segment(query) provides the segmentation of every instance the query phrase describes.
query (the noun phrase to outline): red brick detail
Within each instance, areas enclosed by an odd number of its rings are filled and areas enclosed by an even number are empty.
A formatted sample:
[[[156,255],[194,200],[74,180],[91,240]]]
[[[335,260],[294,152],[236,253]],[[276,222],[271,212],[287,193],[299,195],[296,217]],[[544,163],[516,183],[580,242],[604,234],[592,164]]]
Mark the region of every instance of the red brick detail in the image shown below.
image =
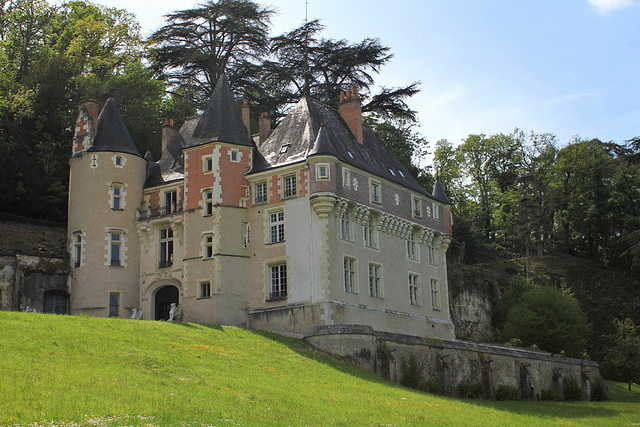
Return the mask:
[[[305,197],[307,194],[307,187],[309,171],[307,168],[302,168],[304,169],[300,169],[299,173],[298,186],[298,193],[299,197]]]
[[[281,200],[280,189],[281,181],[280,176],[276,174],[277,175],[273,175],[269,178],[271,182],[270,184],[271,192],[269,200],[269,203],[273,204],[274,203],[279,203]]]
[[[227,146],[220,146],[220,159],[219,163],[221,184],[222,191],[221,196],[223,204],[229,206],[242,206],[242,200],[245,196],[245,189],[242,187],[250,185],[245,177],[246,172],[251,168],[251,148],[234,148]],[[238,151],[239,162],[233,162],[229,153],[232,149]]]
[[[156,209],[160,207],[160,191],[159,189],[157,190],[151,190],[153,191],[147,193],[149,196],[149,202],[150,206],[149,207],[153,209]]]
[[[203,172],[203,157],[213,155],[214,149],[214,145],[210,145],[203,147],[188,151],[186,158],[184,167],[187,174],[185,178],[185,186],[187,190],[187,195],[184,204],[186,210],[200,208],[202,199],[202,189],[213,187],[215,181],[214,172]],[[215,163],[212,169],[216,169]]]

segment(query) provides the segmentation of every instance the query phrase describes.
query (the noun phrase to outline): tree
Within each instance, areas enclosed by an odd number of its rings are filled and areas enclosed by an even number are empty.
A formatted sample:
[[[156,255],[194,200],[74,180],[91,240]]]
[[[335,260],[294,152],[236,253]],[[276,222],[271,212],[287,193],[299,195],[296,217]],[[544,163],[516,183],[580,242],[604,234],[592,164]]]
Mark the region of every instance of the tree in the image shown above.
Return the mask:
[[[517,338],[526,346],[536,345],[541,349],[554,353],[559,353],[564,350],[568,357],[583,357],[589,326],[584,313],[575,298],[566,290],[562,290],[549,286],[539,286],[523,294],[518,303],[509,311],[505,325],[504,332],[506,340]]]
[[[233,88],[242,87],[252,84],[259,69],[258,64],[267,52],[269,43],[268,31],[273,10],[249,0],[208,0],[195,8],[183,10],[166,15],[168,23],[149,37],[151,45],[151,56],[155,70],[174,90],[194,94],[197,105],[204,105],[212,93],[216,82],[222,73],[226,73]]]
[[[393,88],[382,88],[378,94],[372,94],[370,90],[374,82],[374,74],[379,73],[381,67],[391,60],[390,48],[381,44],[379,40],[367,38],[355,44],[346,40],[325,39],[318,36],[324,27],[318,20],[313,20],[289,32],[273,38],[270,51],[271,59],[264,62],[262,66],[262,89],[259,101],[267,106],[271,111],[282,114],[281,108],[307,94],[331,106],[338,107],[340,90],[353,89],[370,100],[362,106],[362,112],[374,112],[386,118],[416,120],[415,112],[408,107],[405,100],[419,92],[419,83],[415,82],[405,87]]]
[[[614,324],[617,333],[612,338],[614,347],[607,349],[606,360],[613,365],[628,383],[628,388],[631,392],[631,384],[633,380],[640,372],[640,327],[635,325],[629,317],[623,320],[615,319]]]

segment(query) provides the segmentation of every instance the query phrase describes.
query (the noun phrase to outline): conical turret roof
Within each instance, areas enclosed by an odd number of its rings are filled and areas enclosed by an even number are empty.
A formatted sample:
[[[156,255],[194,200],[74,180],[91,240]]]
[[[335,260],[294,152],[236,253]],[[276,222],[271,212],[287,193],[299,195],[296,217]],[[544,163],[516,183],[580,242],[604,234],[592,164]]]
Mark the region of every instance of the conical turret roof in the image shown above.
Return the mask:
[[[98,118],[96,133],[94,138],[93,145],[86,151],[93,152],[102,152],[100,151],[127,153],[142,157],[135,145],[126,126],[114,99],[109,97]]]
[[[451,204],[450,203],[447,196],[445,191],[439,178],[436,178],[436,179],[433,190],[433,195],[437,200],[447,204]]]
[[[188,121],[181,131],[185,141],[185,147],[191,147],[204,144],[211,142],[224,142],[238,145],[253,146],[253,143],[249,140],[248,134],[226,76],[223,74],[217,82],[211,98],[202,116],[196,121]]]

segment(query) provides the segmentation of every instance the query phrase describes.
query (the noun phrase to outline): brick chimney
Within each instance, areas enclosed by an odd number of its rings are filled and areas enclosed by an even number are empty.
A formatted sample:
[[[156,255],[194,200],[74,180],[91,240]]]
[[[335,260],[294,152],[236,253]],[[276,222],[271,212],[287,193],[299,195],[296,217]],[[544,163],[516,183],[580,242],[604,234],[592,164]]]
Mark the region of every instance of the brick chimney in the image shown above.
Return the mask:
[[[75,127],[74,136],[72,144],[72,154],[85,150],[93,145],[93,141],[96,131],[97,121],[99,113],[99,104],[94,100],[89,99],[81,102],[78,106],[78,114]]]
[[[241,111],[242,116],[242,120],[246,128],[247,132],[249,138],[251,138],[250,123],[250,107],[247,100],[244,100]]]
[[[347,92],[342,91],[340,95],[339,112],[342,117],[345,121],[358,143],[363,144],[362,113],[362,106],[356,88],[345,91]]]
[[[267,112],[263,112],[259,118],[259,139],[261,144],[266,140],[270,133],[271,129],[271,124],[270,119]]]
[[[173,119],[167,119],[164,124],[162,128],[162,148],[161,157],[165,153],[169,145],[173,140],[178,132],[178,130],[174,127],[174,123]]]

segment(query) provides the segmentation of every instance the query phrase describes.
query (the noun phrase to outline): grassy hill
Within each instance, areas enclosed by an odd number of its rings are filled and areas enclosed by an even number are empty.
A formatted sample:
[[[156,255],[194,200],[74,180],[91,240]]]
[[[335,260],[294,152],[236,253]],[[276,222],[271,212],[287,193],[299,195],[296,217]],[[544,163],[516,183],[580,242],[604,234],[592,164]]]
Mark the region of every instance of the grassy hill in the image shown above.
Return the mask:
[[[272,334],[235,328],[174,323],[91,318],[84,316],[59,316],[34,313],[0,312],[0,425],[24,426],[131,425],[217,426],[234,425],[350,426],[485,425],[630,425],[640,418],[640,387],[630,393],[624,391],[624,385],[610,384],[610,402],[495,402],[452,399],[401,388],[315,350],[303,341]]]

